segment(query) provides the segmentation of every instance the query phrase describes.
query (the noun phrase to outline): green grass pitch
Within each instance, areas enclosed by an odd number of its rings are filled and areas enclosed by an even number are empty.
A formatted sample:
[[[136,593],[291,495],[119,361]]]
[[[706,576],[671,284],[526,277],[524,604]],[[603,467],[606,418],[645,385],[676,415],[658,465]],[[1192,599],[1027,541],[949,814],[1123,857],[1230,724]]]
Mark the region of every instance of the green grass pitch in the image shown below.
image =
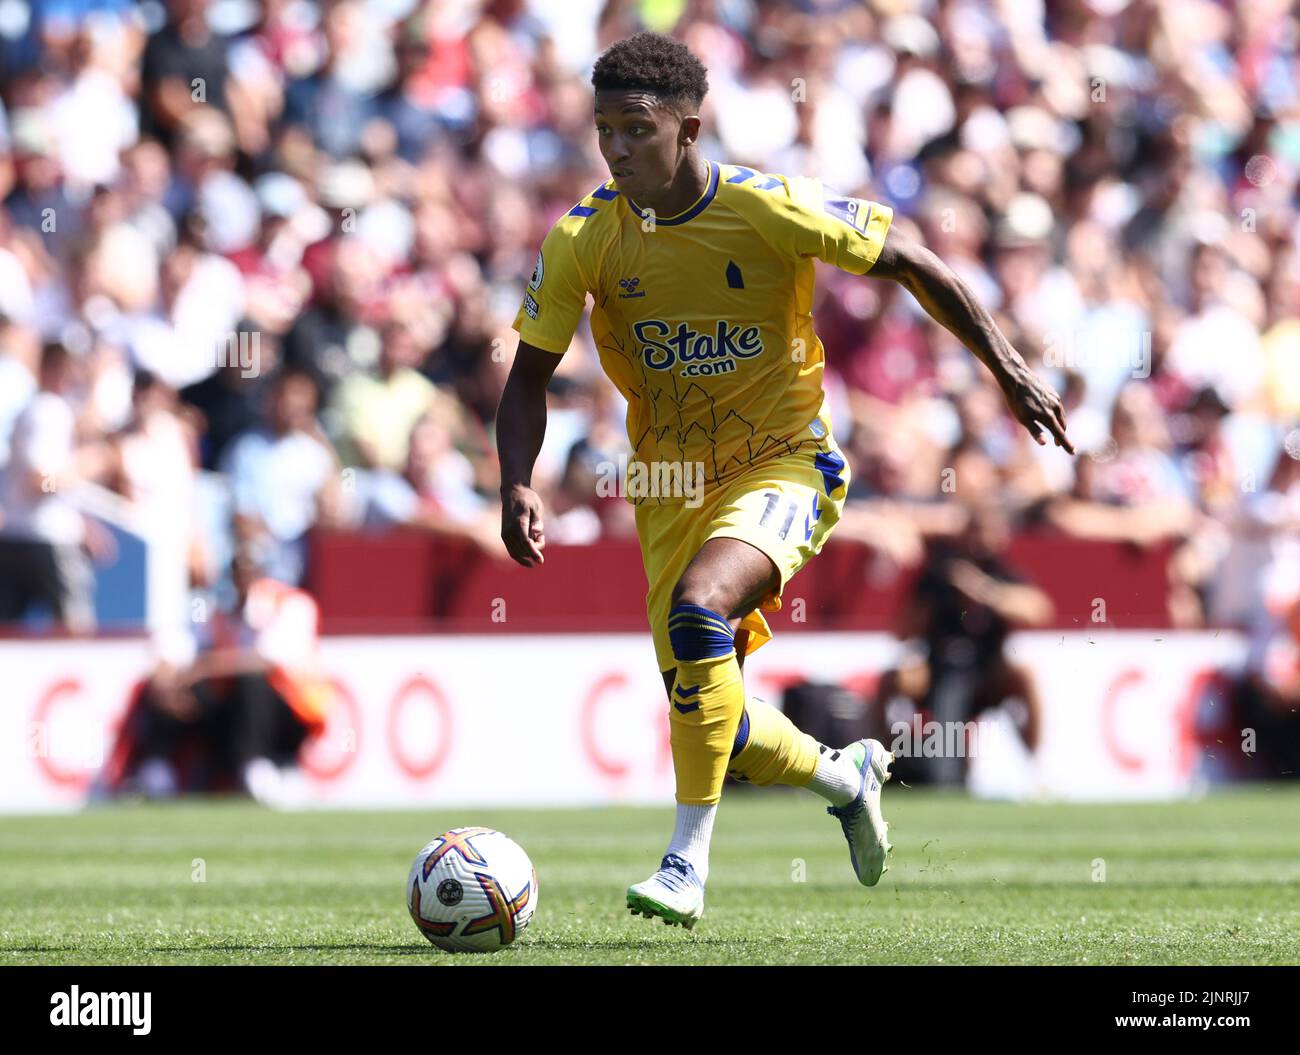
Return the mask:
[[[427,811],[275,813],[241,801],[96,808],[74,816],[0,818],[0,964],[608,964],[985,963],[1195,964],[1300,963],[1300,788],[1236,790],[1177,804],[1080,806],[991,803],[891,786],[884,799],[895,849],[890,870],[873,890],[855,884],[838,824],[805,792],[728,789],[717,823],[706,913],[693,932],[627,914],[623,890],[653,871],[671,827],[671,809],[510,810],[434,808]],[[468,823],[498,827],[529,850],[540,876],[539,914],[514,947],[492,956],[447,955],[432,948],[411,925],[403,901],[405,875],[418,848],[443,829]]]

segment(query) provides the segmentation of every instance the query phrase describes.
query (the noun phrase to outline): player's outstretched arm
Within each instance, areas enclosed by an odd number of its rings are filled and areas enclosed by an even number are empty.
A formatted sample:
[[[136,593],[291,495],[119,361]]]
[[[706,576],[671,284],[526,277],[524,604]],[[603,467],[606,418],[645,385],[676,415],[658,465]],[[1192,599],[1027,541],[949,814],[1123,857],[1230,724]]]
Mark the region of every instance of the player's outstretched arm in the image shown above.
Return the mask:
[[[546,388],[562,357],[531,345],[521,340],[499,404],[496,422],[497,447],[501,471],[502,523],[501,536],[512,559],[528,568],[544,563],[543,507],[541,499],[531,487],[531,474],[543,441],[546,427]]]
[[[1055,391],[1034,374],[998,328],[988,311],[978,302],[968,285],[935,255],[918,243],[890,230],[880,255],[868,275],[895,280],[914,295],[925,311],[969,348],[991,371],[1002,390],[1013,413],[1039,444],[1046,444],[1043,428],[1054,437],[1056,444],[1073,454],[1075,449],[1066,434],[1063,408]]]

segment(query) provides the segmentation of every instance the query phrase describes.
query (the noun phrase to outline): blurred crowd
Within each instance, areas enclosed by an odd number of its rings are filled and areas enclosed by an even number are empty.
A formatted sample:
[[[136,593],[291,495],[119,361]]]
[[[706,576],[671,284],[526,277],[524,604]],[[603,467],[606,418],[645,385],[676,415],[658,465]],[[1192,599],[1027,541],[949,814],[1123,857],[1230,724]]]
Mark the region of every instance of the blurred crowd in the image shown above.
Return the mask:
[[[838,437],[855,471],[851,504],[837,536],[862,539],[897,567],[917,566],[928,542],[962,535],[961,496],[992,497],[1017,525],[1170,551],[1170,614],[1177,625],[1281,626],[1300,595],[1300,220],[1295,193],[1300,171],[1299,20],[1285,0],[792,0],[264,0],[7,0],[0,38],[0,622],[46,601],[66,626],[87,628],[89,567],[109,547],[77,492],[99,487],[144,531],[168,538],[187,586],[211,587],[241,554],[278,581],[300,583],[311,527],[407,525],[468,540],[502,559],[492,421],[517,338],[511,328],[541,238],[559,215],[607,177],[591,128],[590,64],[603,46],[645,27],[679,35],[708,66],[704,156],[792,175],[814,175],[843,193],[879,200],[966,279],[1022,354],[1062,392],[1079,458],[1035,445],[1008,416],[987,373],[897,287],[822,269],[815,309]],[[626,449],[621,398],[604,379],[585,324],[558,371],[536,483],[548,505],[547,540],[580,543],[632,533],[630,507],[594,484]]]

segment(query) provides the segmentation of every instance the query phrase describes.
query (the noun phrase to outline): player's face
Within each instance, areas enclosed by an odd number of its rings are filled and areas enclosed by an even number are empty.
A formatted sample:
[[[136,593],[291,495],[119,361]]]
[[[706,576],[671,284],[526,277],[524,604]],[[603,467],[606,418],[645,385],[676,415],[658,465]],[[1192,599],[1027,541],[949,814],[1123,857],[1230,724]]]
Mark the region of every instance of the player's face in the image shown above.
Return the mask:
[[[671,186],[681,155],[680,138],[683,118],[652,94],[641,91],[603,91],[596,93],[595,122],[600,150],[620,191],[640,204],[649,204]]]

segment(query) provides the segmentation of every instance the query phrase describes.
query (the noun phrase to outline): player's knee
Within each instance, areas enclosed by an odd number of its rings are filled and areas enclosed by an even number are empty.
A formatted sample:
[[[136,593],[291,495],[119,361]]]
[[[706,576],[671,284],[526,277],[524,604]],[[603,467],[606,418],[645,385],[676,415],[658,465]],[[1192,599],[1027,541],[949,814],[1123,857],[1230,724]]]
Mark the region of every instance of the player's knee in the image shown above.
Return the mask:
[[[683,605],[690,605],[718,613],[725,619],[732,603],[727,591],[722,585],[703,576],[695,577],[688,573],[677,582],[672,595],[672,604],[674,608]]]
[[[680,662],[695,662],[724,656],[734,651],[734,632],[723,614],[707,606],[684,602],[674,604],[668,615],[668,635],[674,656]]]

